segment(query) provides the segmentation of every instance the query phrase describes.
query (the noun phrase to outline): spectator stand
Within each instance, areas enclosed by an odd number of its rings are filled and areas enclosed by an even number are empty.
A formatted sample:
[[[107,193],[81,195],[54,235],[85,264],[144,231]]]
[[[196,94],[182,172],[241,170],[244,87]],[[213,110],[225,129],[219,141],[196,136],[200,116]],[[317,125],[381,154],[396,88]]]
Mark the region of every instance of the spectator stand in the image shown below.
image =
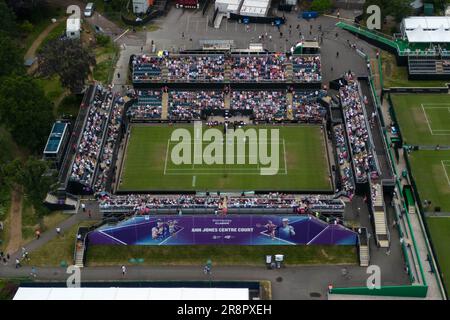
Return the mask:
[[[70,193],[77,194],[93,194],[93,182],[96,174],[101,148],[105,139],[106,131],[106,127],[110,118],[113,101],[113,96],[110,88],[105,88],[97,84],[93,100],[88,108],[88,114],[85,119],[82,132],[78,137],[78,142],[74,147],[78,149],[75,154],[72,164],[67,189]]]
[[[306,83],[322,83],[322,78],[321,59],[320,55],[301,55],[293,54],[290,59],[292,64],[292,72],[293,82]]]
[[[367,192],[367,185],[369,177],[378,178],[379,174],[377,160],[373,153],[373,144],[365,110],[362,99],[362,95],[358,82],[353,74],[346,74],[346,80],[348,83],[340,88],[340,95],[347,136],[350,143],[350,149],[356,183],[358,188],[358,183],[362,188],[362,193]]]
[[[131,56],[130,61],[131,79],[135,88],[148,88],[157,89],[168,86],[172,89],[195,89],[200,83],[206,89],[223,89],[228,85],[235,89],[272,89],[276,88],[283,89],[288,85],[303,89],[319,89],[321,85],[321,73],[320,54],[296,55],[292,61],[292,55],[283,53],[259,52],[252,50],[231,50],[227,52],[214,52],[202,53],[201,49],[194,52],[175,54],[164,53],[157,55],[149,55],[145,54]],[[295,80],[293,73],[293,62],[295,62]]]

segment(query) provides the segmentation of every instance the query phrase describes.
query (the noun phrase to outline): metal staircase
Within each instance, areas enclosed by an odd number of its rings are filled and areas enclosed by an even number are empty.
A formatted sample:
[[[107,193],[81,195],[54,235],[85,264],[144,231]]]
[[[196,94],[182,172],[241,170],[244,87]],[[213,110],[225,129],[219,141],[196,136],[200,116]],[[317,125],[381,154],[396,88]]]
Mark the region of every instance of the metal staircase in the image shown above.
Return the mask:
[[[439,61],[436,61],[436,73],[444,73],[444,70],[443,63],[440,59]]]
[[[359,228],[358,231],[358,238],[359,254],[360,266],[365,267],[369,266],[370,260],[369,247],[369,243],[367,233],[367,229],[365,228]]]
[[[162,109],[161,116],[162,120],[166,120],[168,117],[168,94],[167,92],[163,92],[162,97]]]
[[[375,229],[375,233],[378,244],[380,247],[385,248],[389,247],[389,238],[384,204],[381,184],[377,183],[372,185],[373,190],[372,191],[372,204],[374,221]]]

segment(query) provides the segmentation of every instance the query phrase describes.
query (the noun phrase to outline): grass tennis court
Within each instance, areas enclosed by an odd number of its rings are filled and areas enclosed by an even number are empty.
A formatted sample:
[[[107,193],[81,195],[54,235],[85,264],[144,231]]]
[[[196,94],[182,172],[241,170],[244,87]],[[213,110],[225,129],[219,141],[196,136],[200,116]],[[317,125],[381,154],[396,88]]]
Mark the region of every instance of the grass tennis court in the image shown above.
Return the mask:
[[[208,259],[212,259],[213,265],[236,265],[263,266],[266,255],[284,254],[286,263],[290,265],[325,264],[357,264],[356,246],[350,246],[301,245],[297,246],[254,246],[206,245],[184,246],[124,246],[92,245],[87,251],[87,263],[89,266],[128,265],[133,265],[132,261],[141,259],[141,265],[191,265],[202,266]]]
[[[394,109],[396,113],[402,135],[405,143],[412,145],[450,145],[450,99],[448,94],[392,94],[391,96]]]
[[[205,153],[210,143],[192,137],[190,152],[186,152],[192,163],[178,163],[173,159],[173,155],[178,149],[177,141],[172,141],[171,136],[174,129],[187,129],[191,137],[195,136],[193,125],[175,126],[133,125],[124,159],[124,164],[119,187],[120,191],[134,190],[138,191],[151,190],[194,190],[201,191],[288,190],[308,191],[331,190],[331,184],[329,176],[329,167],[325,142],[320,126],[265,126],[247,127],[243,129],[268,129],[279,129],[279,139],[273,143],[269,143],[267,147],[267,155],[278,155],[278,171],[273,175],[261,175],[261,170],[270,166],[260,155],[262,149],[259,142],[250,142],[250,139],[239,141],[235,138],[233,162],[207,164],[204,160],[196,164],[195,142],[200,146]],[[228,155],[227,148],[231,141],[224,139],[221,133],[221,149],[223,149],[223,160]],[[257,148],[258,160],[252,162],[249,150]],[[245,147],[245,152],[239,153],[239,146]],[[214,157],[221,152],[214,151]],[[203,134],[208,127],[203,126]],[[223,130],[222,126],[216,129]],[[268,139],[272,138],[269,132]]]
[[[445,285],[448,295],[450,288],[450,255],[448,254],[450,249],[450,217],[427,217],[427,222],[432,238],[433,245],[435,250],[442,275],[442,279]]]
[[[416,181],[417,187],[422,201],[427,200],[431,201],[432,203],[430,208],[425,208],[423,209],[433,211],[436,206],[441,207],[441,211],[450,212],[450,151],[420,150],[422,151],[414,151],[409,154],[412,169],[412,173]]]

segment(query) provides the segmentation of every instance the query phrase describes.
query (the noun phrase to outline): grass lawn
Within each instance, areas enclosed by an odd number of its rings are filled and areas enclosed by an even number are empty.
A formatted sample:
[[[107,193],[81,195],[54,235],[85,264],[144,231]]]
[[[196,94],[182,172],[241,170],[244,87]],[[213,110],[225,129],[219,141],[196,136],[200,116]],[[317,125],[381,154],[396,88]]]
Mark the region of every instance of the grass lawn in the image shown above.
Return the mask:
[[[436,206],[441,207],[441,211],[446,212],[450,212],[450,151],[426,151],[422,150],[420,151],[414,151],[409,155],[412,168],[412,174],[416,180],[418,191],[422,201],[427,200],[433,202],[428,210],[433,211]]]
[[[214,245],[174,246],[124,246],[97,245],[88,247],[87,256],[87,264],[90,266],[132,264],[129,259],[145,259],[141,264],[148,265],[203,265],[208,259],[212,259],[213,265],[263,265],[265,262],[265,255],[285,254],[285,258],[286,264],[291,265],[318,264],[357,264],[357,258],[355,246],[318,246],[314,245],[308,246],[248,246]]]
[[[36,78],[37,83],[42,86],[43,89],[48,99],[50,99],[54,104],[58,99],[62,94],[63,94],[64,90],[57,75],[56,75],[49,78]]]
[[[397,66],[395,56],[383,50],[381,55],[382,61],[383,83],[383,88],[398,87],[444,87],[447,81],[431,80],[408,80],[408,72],[406,66]]]
[[[440,268],[442,278],[448,294],[450,289],[450,254],[449,256],[450,248],[450,217],[430,217],[426,219],[430,231],[433,244],[434,248],[436,251],[437,258]]]
[[[404,141],[408,144],[417,145],[450,145],[450,99],[448,94],[392,94],[391,96],[394,109],[396,113]]]
[[[38,53],[44,48],[46,44],[52,40],[56,39],[60,37],[65,34],[66,26],[66,20],[62,20],[57,22],[58,25],[52,30],[50,32],[41,43],[38,48],[36,52]]]
[[[69,95],[62,100],[57,109],[57,114],[58,118],[63,116],[76,118],[78,114],[79,110],[82,100],[83,96],[81,95]]]
[[[274,152],[274,159],[278,158],[279,165],[277,174],[271,175],[261,175],[261,168],[266,168],[270,165],[249,164],[249,142],[245,143],[245,154],[238,159],[236,150],[233,159],[235,163],[240,159],[245,162],[241,164],[191,164],[175,164],[172,160],[172,150],[177,147],[175,141],[169,141],[172,131],[177,128],[185,128],[193,133],[193,126],[153,126],[137,125],[132,128],[131,135],[125,158],[125,166],[122,173],[120,190],[201,190],[205,191],[226,190],[330,190],[329,169],[325,143],[320,126],[292,126],[276,127],[279,131],[278,153],[273,144],[268,147],[270,153]],[[193,159],[194,139],[192,140],[189,158]],[[203,142],[203,150],[207,147],[210,142]],[[273,129],[273,126],[267,126],[266,129]],[[225,156],[226,150],[220,148]]]
[[[112,71],[114,67],[113,62],[114,61],[108,59],[97,64],[94,68],[93,73],[93,77],[95,80],[105,84],[109,83],[109,80],[112,74]]]
[[[62,235],[54,238],[38,249],[30,253],[30,261],[24,261],[24,264],[36,266],[60,266],[61,262],[64,261],[69,265],[73,263],[73,258],[75,242],[76,232],[80,226],[91,226],[99,222],[92,219],[92,221],[83,221],[62,233]]]
[[[20,284],[21,283],[17,280],[12,280],[0,279],[0,300],[12,300]]]
[[[25,197],[22,206],[22,244],[24,245],[34,239],[36,230],[39,229],[43,232],[54,229],[59,224],[66,219],[70,216],[59,211],[55,211],[45,216],[41,220],[35,213],[34,209],[29,201]]]
[[[109,40],[108,42],[103,45],[99,45],[97,42],[97,46],[94,51],[96,59],[96,66],[94,67],[93,74],[94,79],[103,83],[110,83],[115,65],[116,59],[119,53],[119,48],[113,43]]]
[[[62,8],[53,7],[50,6],[45,10],[45,14],[37,21],[34,22],[32,31],[25,35],[21,43],[25,53],[34,41],[48,26],[52,24],[51,18],[57,19],[61,17],[65,14],[65,10]]]

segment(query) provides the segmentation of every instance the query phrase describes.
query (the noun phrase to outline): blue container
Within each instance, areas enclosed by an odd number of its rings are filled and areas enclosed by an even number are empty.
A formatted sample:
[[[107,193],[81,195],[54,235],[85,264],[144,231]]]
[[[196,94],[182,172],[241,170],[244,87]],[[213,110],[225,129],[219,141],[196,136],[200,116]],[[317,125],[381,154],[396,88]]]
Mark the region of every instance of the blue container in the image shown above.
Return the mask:
[[[302,18],[307,20],[317,18],[318,16],[318,12],[312,11],[306,11],[302,13]]]

